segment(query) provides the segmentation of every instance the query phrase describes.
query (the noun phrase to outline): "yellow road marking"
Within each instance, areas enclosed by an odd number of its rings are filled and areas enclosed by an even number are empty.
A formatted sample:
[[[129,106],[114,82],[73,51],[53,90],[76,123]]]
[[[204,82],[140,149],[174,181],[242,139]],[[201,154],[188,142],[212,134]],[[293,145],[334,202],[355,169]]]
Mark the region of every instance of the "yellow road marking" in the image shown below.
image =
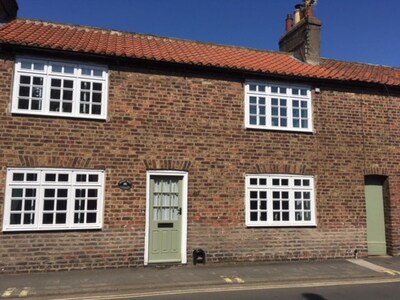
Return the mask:
[[[393,276],[396,274],[389,270],[385,270],[382,272],[387,273]]]
[[[395,270],[390,269],[386,269],[382,272],[387,273],[393,276],[400,275],[400,272]]]
[[[19,294],[19,297],[24,297],[28,296],[29,290],[30,289],[25,287]]]
[[[245,283],[245,282],[242,278],[238,277],[233,278],[235,279],[237,283]]]
[[[16,288],[8,288],[2,295],[1,297],[10,297]]]
[[[377,272],[390,274],[391,275],[393,276],[400,275],[400,272],[398,271],[383,267],[364,260],[362,259],[348,259],[347,261],[369,269]]]
[[[221,276],[223,280],[227,283],[232,284],[233,282],[233,280],[228,277]]]
[[[242,278],[238,277],[231,277],[221,276],[221,277],[225,282],[230,284],[237,283],[245,283],[245,282]]]

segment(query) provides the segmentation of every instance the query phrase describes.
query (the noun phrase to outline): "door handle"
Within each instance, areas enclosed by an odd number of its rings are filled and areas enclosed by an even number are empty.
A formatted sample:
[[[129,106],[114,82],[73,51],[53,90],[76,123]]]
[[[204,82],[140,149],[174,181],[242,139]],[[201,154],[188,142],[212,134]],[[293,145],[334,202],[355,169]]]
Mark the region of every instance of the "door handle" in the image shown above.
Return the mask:
[[[182,215],[182,208],[178,208],[177,211],[178,209],[178,215]]]

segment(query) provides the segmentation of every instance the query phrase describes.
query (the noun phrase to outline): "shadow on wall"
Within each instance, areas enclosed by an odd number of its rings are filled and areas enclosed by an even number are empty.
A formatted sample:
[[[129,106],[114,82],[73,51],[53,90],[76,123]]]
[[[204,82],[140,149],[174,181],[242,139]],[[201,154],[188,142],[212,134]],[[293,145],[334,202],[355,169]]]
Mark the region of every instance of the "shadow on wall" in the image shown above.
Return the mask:
[[[317,294],[309,293],[303,293],[302,295],[305,299],[310,300],[325,300],[327,299]]]

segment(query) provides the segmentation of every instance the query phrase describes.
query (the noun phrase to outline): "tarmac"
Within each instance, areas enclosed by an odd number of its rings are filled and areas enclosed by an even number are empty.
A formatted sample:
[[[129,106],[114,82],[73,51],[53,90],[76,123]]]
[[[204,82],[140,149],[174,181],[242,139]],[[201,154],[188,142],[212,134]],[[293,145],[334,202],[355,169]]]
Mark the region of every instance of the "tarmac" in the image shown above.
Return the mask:
[[[0,274],[0,299],[24,298],[34,299],[116,299],[114,295],[120,295],[119,299],[123,299],[123,295],[152,295],[155,291],[172,293],[177,291],[188,293],[208,289],[241,289],[258,287],[263,288],[282,288],[295,285],[299,286],[306,285],[312,286],[374,283],[385,282],[400,282],[400,257],[374,257],[361,259],[346,259],[315,261],[293,261],[285,262],[221,264],[174,265],[162,267],[151,266],[116,269],[79,270],[58,272],[15,274]]]

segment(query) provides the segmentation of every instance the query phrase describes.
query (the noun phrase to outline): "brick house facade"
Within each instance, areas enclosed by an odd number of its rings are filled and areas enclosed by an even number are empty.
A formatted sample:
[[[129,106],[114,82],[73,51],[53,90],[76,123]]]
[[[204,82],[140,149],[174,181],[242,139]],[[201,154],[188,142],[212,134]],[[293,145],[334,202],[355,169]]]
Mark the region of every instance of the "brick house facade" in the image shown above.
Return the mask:
[[[400,133],[400,69],[326,60],[314,66],[294,59],[290,53],[261,51],[121,33],[28,20],[16,19],[0,27],[1,60],[0,129],[0,271],[5,273],[93,268],[127,267],[169,262],[190,263],[193,249],[201,248],[206,251],[207,263],[253,261],[342,258],[368,255],[366,192],[366,178],[373,176],[381,180],[383,195],[385,254],[400,255]],[[33,111],[36,99],[44,106],[55,90],[63,92],[57,100],[68,113],[67,85],[57,86],[52,80],[66,81],[80,84],[80,110],[75,114],[57,116],[50,105],[47,112]],[[172,227],[179,218],[181,222],[178,234],[177,258],[172,255],[164,259],[151,253],[157,236],[152,230]],[[78,73],[77,79],[40,73],[33,62],[24,72],[24,64],[34,61],[55,73],[58,62],[66,70],[71,64]],[[83,74],[92,66],[90,96],[91,114],[82,117]],[[102,84],[102,112],[95,116],[96,67],[108,76]],[[152,53],[146,55],[146,48],[129,47],[127,38],[148,40]],[[263,99],[268,99],[267,112],[277,107],[277,126],[272,116],[264,127]],[[75,41],[87,38],[82,32],[101,36],[88,41],[86,49],[74,50]],[[304,104],[303,126],[296,123],[297,100]],[[157,192],[158,178],[171,180],[168,192]],[[161,194],[170,200],[168,208],[156,208],[156,198]],[[228,57],[247,56],[234,67]],[[157,209],[161,212],[160,223],[153,228]],[[94,177],[96,182],[80,181],[85,175]],[[47,83],[33,83],[35,76],[46,79]],[[184,50],[188,58],[182,58],[174,46]],[[37,37],[20,33],[30,31],[42,35]],[[225,55],[217,61],[212,55],[217,52]],[[39,85],[44,96],[33,95]],[[117,38],[125,35],[126,40],[122,45]],[[108,49],[98,50],[106,40]],[[183,202],[172,205],[175,196]],[[23,88],[30,89],[26,100]],[[293,128],[285,130],[286,120]],[[257,109],[253,120],[252,104]],[[175,195],[174,184],[181,189]],[[61,176],[69,176],[64,183]],[[285,96],[290,89],[292,96]]]

